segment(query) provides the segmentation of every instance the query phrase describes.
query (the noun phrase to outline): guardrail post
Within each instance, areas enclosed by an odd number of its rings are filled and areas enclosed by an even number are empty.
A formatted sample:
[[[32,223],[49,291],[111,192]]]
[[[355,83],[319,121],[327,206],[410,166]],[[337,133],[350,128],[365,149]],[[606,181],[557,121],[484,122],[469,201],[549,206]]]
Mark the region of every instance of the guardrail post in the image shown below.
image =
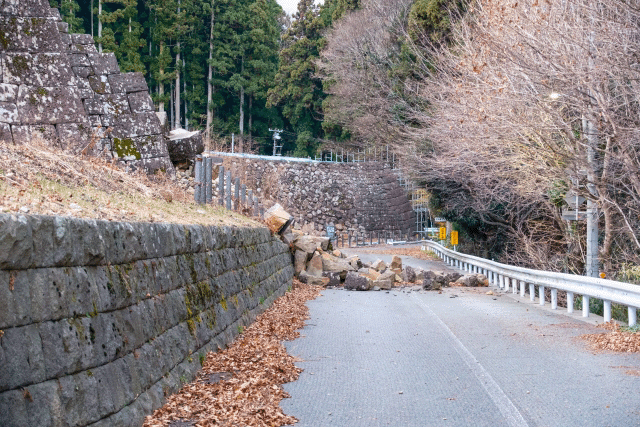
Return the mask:
[[[530,297],[530,301],[533,302],[535,301],[535,286],[533,283],[529,283],[529,289]]]
[[[628,324],[631,328],[631,326],[635,326],[637,321],[637,311],[635,307],[628,307]]]
[[[604,300],[604,311],[603,315],[605,322],[607,322],[611,321],[611,301]]]
[[[493,271],[491,271],[491,282],[494,286],[498,286],[498,276],[497,272]]]
[[[590,297],[586,295],[582,295],[582,317],[589,317],[589,301]]]
[[[505,292],[508,292],[509,288],[510,280],[510,278],[506,276],[503,276],[503,287]]]
[[[512,293],[515,294],[517,293],[518,286],[518,282],[517,279],[513,278],[512,279]]]
[[[525,281],[521,281],[519,282],[520,286],[520,296],[523,297],[525,296],[526,289],[526,283]]]
[[[552,309],[555,310],[557,309],[557,289],[551,289],[551,299]]]
[[[574,311],[574,293],[572,292],[566,292],[567,306],[567,312],[569,313],[573,313]]]
[[[545,287],[543,286],[539,286],[539,304],[541,305],[545,305]]]

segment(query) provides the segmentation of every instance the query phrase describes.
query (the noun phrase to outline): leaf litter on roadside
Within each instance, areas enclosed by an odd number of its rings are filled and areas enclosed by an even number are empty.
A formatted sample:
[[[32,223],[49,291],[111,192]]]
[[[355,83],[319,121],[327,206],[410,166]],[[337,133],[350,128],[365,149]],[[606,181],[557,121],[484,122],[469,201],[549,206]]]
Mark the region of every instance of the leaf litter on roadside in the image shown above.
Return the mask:
[[[229,426],[274,427],[296,423],[296,418],[284,414],[279,406],[280,401],[288,396],[281,385],[296,380],[302,370],[294,365],[295,359],[287,353],[281,341],[296,339],[299,335],[297,329],[302,328],[309,314],[305,302],[320,295],[320,288],[304,284],[294,279],[294,288],[276,300],[270,308],[262,314],[225,350],[208,354],[202,370],[194,382],[186,385],[176,394],[169,397],[165,405],[146,418],[144,426],[149,427],[169,426],[173,422],[182,421],[198,427],[215,426]]]
[[[580,336],[588,342],[593,349],[598,350],[621,352],[640,352],[640,332],[625,330],[613,321],[602,324],[602,327],[608,331],[604,333],[590,334]]]

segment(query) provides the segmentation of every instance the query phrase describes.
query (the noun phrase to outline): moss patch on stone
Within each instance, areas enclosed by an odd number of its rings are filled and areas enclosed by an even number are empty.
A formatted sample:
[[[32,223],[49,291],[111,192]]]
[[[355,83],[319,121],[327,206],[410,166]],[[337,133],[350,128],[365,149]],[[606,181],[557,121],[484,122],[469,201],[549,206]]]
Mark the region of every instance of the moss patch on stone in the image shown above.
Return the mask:
[[[128,158],[133,157],[137,160],[141,160],[141,155],[136,146],[133,140],[128,138],[124,139],[114,138],[113,146],[114,150],[120,158]]]

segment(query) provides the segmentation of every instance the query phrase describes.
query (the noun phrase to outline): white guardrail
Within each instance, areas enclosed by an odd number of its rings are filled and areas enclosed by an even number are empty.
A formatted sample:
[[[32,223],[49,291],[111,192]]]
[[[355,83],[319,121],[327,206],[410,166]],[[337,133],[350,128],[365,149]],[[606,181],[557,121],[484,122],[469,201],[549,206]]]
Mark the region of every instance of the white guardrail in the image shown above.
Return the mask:
[[[629,326],[635,326],[637,317],[637,308],[640,308],[640,286],[616,281],[597,278],[536,270],[511,266],[450,250],[435,242],[429,241],[423,241],[424,246],[434,251],[446,264],[470,273],[483,273],[489,280],[490,284],[497,286],[506,292],[510,287],[515,295],[519,288],[520,296],[524,297],[526,286],[529,286],[530,300],[534,303],[536,294],[535,288],[538,287],[539,304],[544,306],[545,302],[544,292],[546,287],[550,288],[552,309],[557,309],[557,291],[562,290],[567,292],[567,312],[573,313],[574,294],[582,295],[582,317],[589,317],[589,298],[596,298],[604,300],[604,321],[611,321],[611,303],[617,303],[628,307]]]

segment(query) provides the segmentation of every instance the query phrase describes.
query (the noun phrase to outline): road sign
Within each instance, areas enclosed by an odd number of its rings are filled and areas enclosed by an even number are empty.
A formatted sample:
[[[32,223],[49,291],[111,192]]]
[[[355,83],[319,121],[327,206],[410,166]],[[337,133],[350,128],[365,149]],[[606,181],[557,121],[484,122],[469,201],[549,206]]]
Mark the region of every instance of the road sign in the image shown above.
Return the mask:
[[[434,222],[446,222],[446,219],[441,217],[435,217],[434,220]]]
[[[327,225],[326,228],[327,237],[332,240],[335,236],[335,226],[333,225]]]
[[[455,246],[456,245],[458,245],[458,232],[456,231],[451,231],[451,244]]]
[[[444,227],[440,227],[439,232],[439,239],[441,240],[445,240],[446,238],[446,228]]]
[[[585,198],[572,191],[568,191],[564,199],[568,206],[570,210],[575,210],[579,208],[580,206],[586,202]]]

